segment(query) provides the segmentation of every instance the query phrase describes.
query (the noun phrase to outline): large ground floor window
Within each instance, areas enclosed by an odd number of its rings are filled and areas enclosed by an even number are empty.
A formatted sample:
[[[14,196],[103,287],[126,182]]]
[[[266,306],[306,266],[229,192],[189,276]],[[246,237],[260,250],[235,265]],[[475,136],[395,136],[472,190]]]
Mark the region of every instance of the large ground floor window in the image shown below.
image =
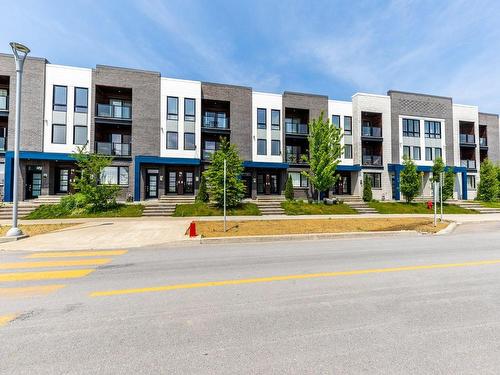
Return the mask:
[[[103,184],[119,185],[124,186],[128,186],[129,180],[129,167],[123,166],[110,166],[105,168],[104,168],[101,174],[100,183]]]

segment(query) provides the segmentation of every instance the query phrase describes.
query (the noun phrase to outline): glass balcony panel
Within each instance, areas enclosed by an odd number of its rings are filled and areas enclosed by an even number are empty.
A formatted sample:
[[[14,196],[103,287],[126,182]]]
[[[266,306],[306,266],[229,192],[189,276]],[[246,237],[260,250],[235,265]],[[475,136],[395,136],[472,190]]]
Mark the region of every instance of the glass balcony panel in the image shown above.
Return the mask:
[[[481,137],[479,140],[480,146],[487,146],[487,138],[485,138]]]
[[[363,128],[362,126],[362,136],[367,137],[382,137],[382,129],[377,127],[368,126],[364,126]]]
[[[131,119],[131,107],[129,106],[110,105],[106,104],[97,104],[97,116],[100,117],[112,118],[121,119]]]
[[[5,151],[6,139],[5,137],[0,137],[0,151]]]
[[[0,96],[0,110],[6,111],[7,109],[8,111],[8,96]]]
[[[460,143],[471,143],[471,144],[475,143],[475,138],[473,134],[460,134]]]

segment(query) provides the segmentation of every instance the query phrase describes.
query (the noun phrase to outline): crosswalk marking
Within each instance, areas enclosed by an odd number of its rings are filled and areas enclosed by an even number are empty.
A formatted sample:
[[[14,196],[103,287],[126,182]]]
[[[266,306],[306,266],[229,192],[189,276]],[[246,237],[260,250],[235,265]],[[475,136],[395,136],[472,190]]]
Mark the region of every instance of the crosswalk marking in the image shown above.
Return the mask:
[[[63,270],[53,271],[31,272],[5,273],[0,273],[0,282],[11,282],[20,281],[39,280],[62,279],[66,279],[77,278],[86,276],[94,271],[93,269],[80,269],[76,270]]]
[[[43,252],[31,254],[24,257],[28,259],[43,258],[50,258],[71,257],[84,257],[107,256],[113,256],[126,254],[128,250],[102,250],[100,251],[79,251]]]
[[[0,327],[4,326],[5,325],[16,318],[17,316],[16,314],[12,314],[10,315],[6,315],[0,316]]]
[[[85,266],[94,266],[105,265],[113,260],[109,258],[98,258],[96,259],[59,260],[51,261],[44,261],[26,262],[4,263],[0,263],[0,269],[16,269],[39,268],[62,267]]]
[[[25,297],[33,297],[38,296],[47,295],[65,287],[65,285],[43,285],[39,286],[17,287],[0,288],[0,298]]]

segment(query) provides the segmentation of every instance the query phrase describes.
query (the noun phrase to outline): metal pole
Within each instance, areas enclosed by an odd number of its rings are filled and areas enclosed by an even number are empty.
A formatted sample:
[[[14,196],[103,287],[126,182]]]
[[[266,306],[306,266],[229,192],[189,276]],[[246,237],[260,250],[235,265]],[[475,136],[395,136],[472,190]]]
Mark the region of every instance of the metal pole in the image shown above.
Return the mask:
[[[223,206],[224,216],[224,232],[226,232],[226,172],[226,159],[224,159],[224,182],[223,187],[224,193],[223,201],[224,208]]]
[[[13,50],[16,66],[16,107],[14,149],[14,162],[13,185],[13,201],[12,222],[12,226],[7,233],[6,236],[12,237],[24,235],[23,233],[18,227],[18,189],[19,167],[20,126],[21,116],[21,93],[23,69],[24,62],[26,57],[29,52],[29,49],[21,45],[14,43],[10,43]],[[24,52],[24,55],[19,55],[19,52]]]
[[[442,189],[443,181],[443,172],[441,172],[440,175],[440,220],[442,223],[443,219],[443,187]]]
[[[436,186],[437,182],[434,182],[433,185],[434,204],[434,226],[438,225],[437,224],[437,203],[436,201],[437,197]]]

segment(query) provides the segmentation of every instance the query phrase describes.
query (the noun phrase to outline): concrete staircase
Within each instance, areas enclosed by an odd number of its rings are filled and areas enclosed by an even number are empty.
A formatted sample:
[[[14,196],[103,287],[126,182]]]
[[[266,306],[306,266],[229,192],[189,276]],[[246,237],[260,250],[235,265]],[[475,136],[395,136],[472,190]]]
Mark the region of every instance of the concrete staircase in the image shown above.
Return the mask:
[[[18,217],[21,218],[25,217],[27,215],[33,211],[38,207],[38,206],[39,205],[28,202],[19,202],[18,209]],[[0,208],[0,220],[5,220],[12,219],[12,204],[10,203],[4,203]]]
[[[42,195],[32,200],[28,202],[30,202],[37,205],[55,204],[59,204],[61,200],[61,198],[65,195]]]
[[[355,210],[360,214],[377,214],[378,212],[374,209],[370,207],[367,203],[363,201],[361,197],[357,196],[341,195],[343,196],[336,196],[335,198],[341,201]]]
[[[487,214],[500,213],[500,208],[490,208],[482,206],[479,202],[473,201],[453,201],[455,202],[450,202],[450,203],[458,205],[460,207],[467,209],[474,210],[480,213],[481,214]]]
[[[282,195],[271,195],[267,196],[258,196],[257,199],[250,201],[257,205],[262,215],[284,215],[285,213],[280,204],[285,201],[285,197]]]
[[[413,201],[419,203],[426,203],[430,201],[433,201],[434,199],[432,195],[428,195],[430,196],[421,196],[415,197]],[[404,196],[402,199],[404,200]]]
[[[176,208],[177,204],[191,204],[195,202],[195,196],[162,196],[157,200],[144,202],[145,207],[142,216],[151,217],[172,216]]]

